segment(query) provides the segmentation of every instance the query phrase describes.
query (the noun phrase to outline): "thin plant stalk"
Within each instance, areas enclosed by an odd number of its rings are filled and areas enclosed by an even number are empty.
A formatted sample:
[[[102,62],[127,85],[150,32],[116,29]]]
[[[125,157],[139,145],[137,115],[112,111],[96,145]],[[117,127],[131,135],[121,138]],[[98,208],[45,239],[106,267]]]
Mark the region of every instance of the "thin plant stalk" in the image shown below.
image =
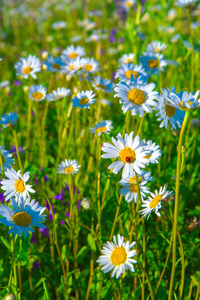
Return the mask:
[[[114,219],[112,228],[110,236],[110,242],[112,239],[116,223],[120,208],[122,200],[123,195],[120,195],[120,197],[118,203],[117,209],[115,214],[115,218]]]
[[[12,130],[15,144],[17,156],[18,161],[19,165],[22,175],[23,175],[23,169],[20,156],[19,152],[18,147],[17,135],[15,130]]]
[[[186,111],[185,117],[181,128],[178,146],[177,164],[176,175],[176,182],[175,201],[174,210],[174,214],[173,233],[172,231],[173,239],[173,255],[172,266],[170,284],[169,291],[168,300],[171,300],[172,298],[172,294],[174,281],[175,273],[176,255],[176,251],[177,231],[177,226],[178,212],[179,196],[180,178],[181,158],[181,153],[183,140],[184,134],[189,117],[190,113],[189,111]]]
[[[145,112],[142,118],[141,119],[139,127],[137,134],[138,135],[140,135],[141,130],[144,119],[147,113]]]
[[[151,298],[151,300],[154,300],[153,290],[152,287],[151,282],[147,273],[145,269],[138,263],[137,264],[142,271],[144,272],[147,279],[148,284]]]

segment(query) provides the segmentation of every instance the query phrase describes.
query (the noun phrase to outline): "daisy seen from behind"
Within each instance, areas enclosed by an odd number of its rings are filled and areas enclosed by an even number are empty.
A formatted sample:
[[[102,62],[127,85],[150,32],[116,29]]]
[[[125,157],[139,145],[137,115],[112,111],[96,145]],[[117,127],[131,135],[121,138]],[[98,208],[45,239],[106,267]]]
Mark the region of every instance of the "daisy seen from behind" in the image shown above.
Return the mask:
[[[32,85],[29,90],[29,97],[30,99],[38,102],[39,101],[41,101],[45,99],[46,97],[46,93],[47,89],[41,85]]]
[[[114,90],[115,90],[116,93],[114,97],[119,97],[120,99],[120,103],[122,103],[123,104],[122,109],[125,114],[128,110],[132,110],[132,114],[133,116],[139,114],[140,118],[141,117],[143,116],[145,111],[148,113],[152,113],[152,106],[156,106],[157,104],[158,103],[153,100],[157,98],[158,92],[152,90],[156,87],[155,83],[146,84],[146,77],[142,76],[138,78],[131,75],[131,79],[128,83],[122,82],[118,83]]]
[[[15,63],[14,67],[15,67],[17,76],[18,75],[22,75],[26,80],[30,74],[34,79],[37,79],[37,75],[34,73],[36,73],[40,72],[41,68],[41,63],[39,59],[34,55],[28,55],[28,57],[24,58],[20,58],[20,61]]]
[[[107,120],[103,120],[105,121],[99,122],[94,126],[94,124],[92,128],[90,128],[90,132],[95,133],[95,136],[97,131],[98,136],[99,136],[103,133],[111,134],[110,133],[110,129],[111,131],[114,127],[112,125],[113,122]],[[96,126],[96,130],[95,129]]]
[[[80,166],[76,160],[65,159],[61,164],[60,163],[57,169],[57,173],[65,174],[70,175],[77,173],[79,170]]]
[[[16,124],[18,116],[18,114],[10,112],[7,114],[5,114],[1,117],[0,124],[4,125],[3,126],[3,128],[9,127]]]
[[[0,154],[3,167],[3,169],[7,169],[11,168],[11,166],[14,162],[13,157],[12,159],[12,155],[9,151],[5,150],[5,147],[4,146],[0,146]],[[0,166],[0,173],[2,172],[1,167],[1,163]]]
[[[13,196],[17,197],[16,198],[16,200],[20,198],[18,197],[22,197],[25,199],[29,196],[29,192],[31,193],[35,193],[35,191],[33,190],[31,185],[27,185],[26,183],[29,179],[29,176],[30,172],[27,172],[23,175],[21,175],[21,171],[20,170],[16,172],[15,170],[11,168],[10,171],[8,168],[5,172],[7,179],[4,178],[1,182],[2,186],[1,189],[5,191],[4,194],[4,196],[6,196],[5,200],[7,201]]]
[[[178,93],[171,92],[170,95],[169,101],[171,104],[171,105],[184,111],[185,110],[193,110],[199,107],[200,107],[200,98],[198,99],[200,92],[200,90],[198,90],[195,94],[192,92],[188,93],[187,91],[182,91]]]
[[[124,242],[124,237],[119,235],[118,233],[117,240],[115,236],[114,235],[113,237],[113,241],[115,242],[111,242],[107,241],[104,245],[102,251],[101,249],[102,255],[98,258],[97,263],[99,263],[102,267],[101,271],[102,270],[105,274],[106,273],[112,270],[112,277],[116,276],[117,280],[121,274],[124,274],[126,269],[132,271],[130,272],[135,272],[133,264],[138,262],[136,260],[131,257],[133,257],[137,254],[136,250],[129,250],[137,243],[133,241],[130,245],[129,242],[130,241]]]
[[[46,227],[43,223],[46,219],[45,220],[46,215],[42,215],[42,214],[46,208],[44,207],[38,206],[40,205],[34,201],[36,200],[30,201],[30,199],[27,201],[22,197],[19,198],[18,201],[12,197],[10,205],[12,206],[12,209],[2,204],[0,208],[0,216],[4,217],[0,219],[0,223],[4,224],[6,226],[11,228],[8,233],[10,234],[13,233],[14,235],[18,234],[20,238],[24,232],[25,236],[25,237],[31,233],[29,232],[33,232],[35,231],[31,228],[34,226],[42,228],[46,228]]]
[[[162,90],[162,94],[158,96],[158,103],[156,107],[154,108],[159,112],[155,115],[160,117],[156,120],[161,121],[162,121],[159,127],[161,127],[159,128],[165,127],[166,130],[168,127],[169,121],[171,124],[171,128],[172,130],[176,130],[177,126],[180,128],[181,128],[185,113],[178,108],[172,106],[169,98],[170,98],[170,92],[175,92],[175,88],[171,88],[171,91],[168,87],[168,89],[160,89]]]
[[[166,186],[160,188],[159,193],[158,190],[155,190],[155,193],[150,192],[150,197],[149,195],[148,200],[143,200],[143,204],[142,205],[143,209],[140,211],[138,212],[141,212],[142,216],[143,217],[147,216],[147,220],[148,220],[150,216],[152,211],[154,211],[156,215],[160,217],[161,215],[159,212],[160,207],[161,209],[161,201],[173,193],[173,191],[169,192],[168,190],[167,192],[167,185],[164,185]]]
[[[97,95],[93,94],[93,91],[86,90],[88,91],[82,91],[77,93],[77,96],[73,97],[72,99],[73,107],[87,108],[90,109],[90,104],[95,104],[93,103],[97,100],[94,97]]]
[[[96,90],[100,90],[107,93],[113,93],[113,89],[114,85],[110,80],[106,79],[105,80],[100,76],[96,76],[98,77],[95,77],[93,82],[92,83],[92,84],[95,89]]]
[[[152,152],[145,149],[146,144],[141,141],[138,134],[134,139],[133,136],[134,132],[132,132],[128,135],[126,132],[124,139],[122,137],[120,133],[117,136],[117,140],[112,137],[111,139],[114,145],[107,143],[103,143],[102,151],[107,152],[100,157],[104,158],[117,158],[121,159],[114,162],[108,166],[108,169],[113,169],[113,173],[116,174],[123,168],[122,177],[125,178],[129,176],[133,170],[137,173],[141,173],[141,168],[145,168],[145,165],[149,163],[149,158],[144,158]]]
[[[52,56],[48,56],[46,60],[45,59],[44,63],[47,67],[46,71],[57,72],[62,73],[63,71],[64,65],[65,67],[64,63],[61,58],[60,58],[56,56],[55,57],[54,59]]]
[[[125,199],[128,203],[133,201],[134,200],[136,204],[137,202],[138,190],[137,186],[137,182],[136,173],[133,171],[131,171],[131,175],[130,175],[126,178],[124,178],[118,182],[125,187],[120,190],[120,194],[122,194],[125,198]],[[141,198],[142,202],[143,200],[149,192],[149,187],[146,187],[147,182],[152,181],[151,173],[146,171],[142,171],[140,174],[137,174],[138,176],[139,185]]]
[[[71,94],[71,90],[69,89],[67,89],[63,87],[61,88],[57,88],[57,90],[55,90],[50,94],[47,95],[46,98],[47,101],[53,101],[63,99],[65,97],[70,95]]]

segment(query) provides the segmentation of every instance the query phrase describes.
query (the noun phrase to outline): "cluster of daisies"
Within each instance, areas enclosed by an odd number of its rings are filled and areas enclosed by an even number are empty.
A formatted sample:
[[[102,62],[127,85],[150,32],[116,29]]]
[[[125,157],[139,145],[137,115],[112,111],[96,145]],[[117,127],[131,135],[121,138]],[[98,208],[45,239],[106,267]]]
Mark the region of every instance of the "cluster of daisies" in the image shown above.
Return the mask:
[[[12,233],[21,237],[24,233],[26,237],[30,232],[34,232],[33,226],[43,228],[47,227],[43,223],[46,219],[45,220],[46,215],[43,214],[46,208],[46,207],[41,206],[33,199],[32,201],[28,193],[32,193],[36,192],[32,188],[32,186],[27,184],[29,177],[30,172],[26,172],[23,176],[20,170],[16,172],[13,168],[10,169],[5,169],[5,174],[6,178],[1,181],[1,189],[5,191],[4,194],[6,201],[9,201],[9,206],[2,204],[0,207],[0,223],[4,224],[5,226],[10,227],[9,234]]]

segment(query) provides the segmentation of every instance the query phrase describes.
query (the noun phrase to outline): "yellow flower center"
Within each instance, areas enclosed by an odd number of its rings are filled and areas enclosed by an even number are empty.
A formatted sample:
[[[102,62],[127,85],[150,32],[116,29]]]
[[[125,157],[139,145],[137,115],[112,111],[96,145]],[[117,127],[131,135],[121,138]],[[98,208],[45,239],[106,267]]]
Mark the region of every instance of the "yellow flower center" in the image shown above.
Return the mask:
[[[158,61],[155,59],[150,59],[148,62],[148,66],[152,69],[154,69],[158,67]]]
[[[64,173],[69,174],[73,172],[74,171],[74,167],[73,166],[69,166],[64,169]]]
[[[126,72],[125,75],[129,80],[131,77],[132,74],[135,79],[135,77],[139,77],[139,73],[135,71],[131,70],[130,70]]]
[[[160,52],[162,50],[160,48],[156,48],[155,50],[154,48],[154,53]]]
[[[88,97],[84,97],[79,100],[79,104],[84,105],[88,103],[89,99]]]
[[[181,110],[191,110],[189,108],[185,107],[183,107],[183,102],[182,100],[179,104]],[[186,102],[190,105],[192,105],[193,102],[192,101],[188,101]]]
[[[107,127],[105,126],[103,127],[101,127],[97,129],[97,133],[105,132],[107,129]]]
[[[176,112],[176,108],[168,104],[169,103],[168,101],[165,105],[165,111],[167,116],[169,117],[173,117],[174,116]]]
[[[34,68],[32,68],[28,66],[26,67],[22,70],[23,75],[24,74],[30,74],[33,69]]]
[[[112,265],[118,266],[125,263],[127,258],[127,254],[124,248],[125,247],[120,247],[116,248],[112,251],[111,256],[110,258],[112,263],[114,264]]]
[[[162,199],[162,195],[158,195],[156,196],[152,199],[152,200],[150,204],[150,207],[151,209],[157,206]]]
[[[77,53],[73,52],[69,54],[69,58],[72,59],[76,58],[78,55]]]
[[[21,179],[19,179],[15,181],[15,188],[19,193],[23,193],[24,192],[26,188],[23,180]]]
[[[40,92],[34,92],[32,95],[33,99],[37,101],[42,99],[44,95]]]
[[[3,155],[0,153],[0,155],[2,163],[3,165],[5,163],[5,159]]]
[[[98,84],[97,87],[102,88],[104,90],[106,90],[107,89],[105,85],[101,84]]]
[[[133,89],[129,91],[127,96],[130,102],[134,103],[136,105],[140,105],[144,103],[146,99],[144,92],[138,89]]]
[[[148,155],[143,158],[149,159],[151,156],[151,154]]]
[[[131,147],[127,147],[123,149],[119,152],[119,156],[121,160],[122,161],[126,163],[132,163],[136,160],[136,156],[135,151],[130,148]]]
[[[92,65],[90,64],[86,64],[84,67],[86,71],[90,71],[92,69]]]
[[[129,187],[130,191],[133,193],[137,193],[137,184],[133,184],[131,183]]]
[[[74,70],[75,65],[71,65],[68,69],[70,72],[73,68]]]
[[[132,2],[130,1],[126,1],[125,4],[126,7],[131,7],[132,6]]]
[[[135,174],[133,177],[129,178],[129,183],[133,184],[137,184],[137,180]],[[138,181],[141,182],[142,178],[142,176],[140,176],[139,178],[138,176]]]
[[[62,69],[61,68],[61,66],[59,64],[55,63],[54,64],[53,62],[52,67],[58,70]]]
[[[32,219],[30,215],[26,212],[19,212],[15,214],[12,218],[13,221],[16,225],[25,227],[29,225],[32,221]]]

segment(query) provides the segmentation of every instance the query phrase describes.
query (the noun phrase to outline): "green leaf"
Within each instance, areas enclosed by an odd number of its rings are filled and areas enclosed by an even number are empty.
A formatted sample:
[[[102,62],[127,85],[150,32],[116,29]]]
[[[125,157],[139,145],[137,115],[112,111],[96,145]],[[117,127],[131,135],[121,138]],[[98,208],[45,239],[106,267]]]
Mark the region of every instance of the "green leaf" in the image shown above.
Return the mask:
[[[96,250],[96,244],[93,236],[90,232],[87,237],[87,240],[88,244],[93,251],[95,252]]]
[[[11,253],[11,246],[7,240],[6,241],[6,237],[5,239],[2,235],[1,238],[1,239],[3,243]]]

